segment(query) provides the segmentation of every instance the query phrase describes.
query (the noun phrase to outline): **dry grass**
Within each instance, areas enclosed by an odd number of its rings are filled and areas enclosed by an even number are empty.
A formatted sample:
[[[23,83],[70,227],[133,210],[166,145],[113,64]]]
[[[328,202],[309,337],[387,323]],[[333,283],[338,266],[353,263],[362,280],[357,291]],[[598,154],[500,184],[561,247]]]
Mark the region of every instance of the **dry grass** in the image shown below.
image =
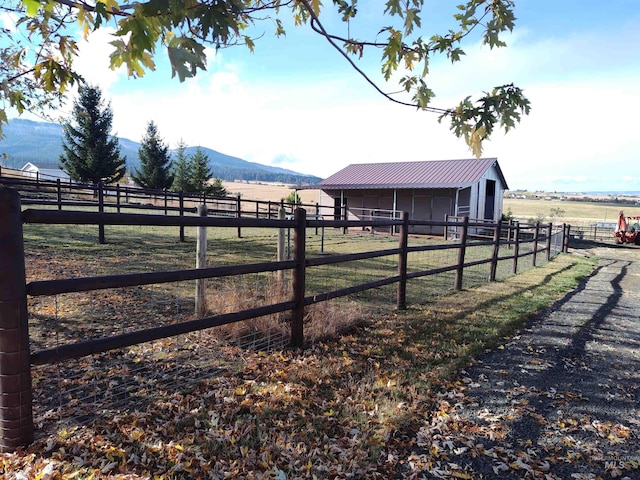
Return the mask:
[[[227,191],[231,195],[239,194],[245,199],[278,202],[286,197],[295,190],[294,186],[276,183],[237,182],[230,182],[224,181],[223,184]],[[319,190],[299,190],[298,194],[303,203],[315,204],[319,198]]]
[[[617,222],[619,210],[624,210],[626,215],[640,215],[640,206],[621,205],[613,203],[603,203],[536,199],[520,199],[504,198],[503,210],[506,214],[509,210],[515,218],[522,219],[537,218],[542,214],[545,222],[579,224],[602,222]],[[554,211],[562,211],[560,215],[553,215]]]

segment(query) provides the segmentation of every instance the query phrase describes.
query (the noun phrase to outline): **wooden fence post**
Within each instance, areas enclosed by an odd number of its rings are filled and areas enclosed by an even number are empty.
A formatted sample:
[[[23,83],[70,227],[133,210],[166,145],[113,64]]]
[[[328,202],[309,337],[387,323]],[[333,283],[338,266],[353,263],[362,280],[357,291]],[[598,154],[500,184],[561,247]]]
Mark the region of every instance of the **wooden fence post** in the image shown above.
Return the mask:
[[[278,231],[277,256],[277,260],[281,262],[286,260],[285,243],[286,237],[286,233],[285,228],[279,228]],[[284,270],[278,270],[277,272],[278,290],[280,293],[284,293]],[[284,220],[286,216],[285,208],[281,206],[278,213],[278,219]]]
[[[198,226],[197,231],[197,243],[196,248],[197,252],[196,263],[196,268],[206,268],[207,244],[207,226]],[[195,314],[199,317],[203,317],[207,311],[206,292],[206,279],[197,279],[196,282],[195,307]],[[207,217],[207,205],[199,205],[197,209],[199,217]]]
[[[168,193],[166,188],[163,189],[164,197],[164,214],[165,216],[168,215]]]
[[[494,230],[493,245],[492,257],[490,266],[490,270],[489,281],[493,282],[496,280],[498,260],[499,256],[499,250],[501,234],[502,226],[502,221],[498,221],[496,225]]]
[[[241,198],[241,194],[237,194],[236,201],[236,206],[237,218],[241,218],[242,214]],[[241,227],[237,227],[237,238],[242,238],[242,236]]]
[[[62,210],[62,197],[61,186],[61,182],[60,178],[57,178],[56,181],[57,201],[58,210]]]
[[[443,229],[444,231],[444,240],[447,241],[448,237],[448,228],[449,214],[445,212],[444,219],[445,224]]]
[[[539,231],[539,226],[540,226],[539,222],[536,222],[534,231],[533,244],[532,266],[536,268],[537,258],[538,249]]]
[[[104,213],[104,198],[103,183],[99,182],[97,185],[98,193],[98,209],[99,213]],[[104,223],[100,222],[98,228],[99,226],[99,244],[105,244],[105,228]]]
[[[0,188],[0,265],[0,338],[0,452],[12,452],[20,446],[25,446],[33,441],[34,431],[32,408],[32,390],[30,370],[30,359],[24,252],[20,196],[17,191],[7,188]]]
[[[513,262],[512,273],[517,274],[518,261],[519,253],[520,231],[520,226],[519,222],[515,222],[515,229],[513,235],[514,247]]]
[[[551,252],[552,234],[553,230],[552,227],[552,223],[547,224],[546,239],[546,259],[548,262],[551,258]]]
[[[181,218],[184,217],[184,192],[180,190],[179,195],[179,215]],[[185,229],[184,225],[180,225],[179,235],[180,237],[180,242],[185,242]]]
[[[562,247],[562,252],[564,253],[568,253],[569,245],[570,229],[570,225],[569,225],[565,223],[563,226]]]
[[[294,247],[293,252],[296,265],[293,271],[292,287],[295,305],[292,311],[291,328],[291,345],[295,347],[302,347],[304,343],[304,309],[306,262],[306,211],[301,208],[297,208],[294,212],[294,217],[296,224],[294,231]]]
[[[468,233],[468,229],[469,217],[465,216],[463,219],[462,230],[461,234],[460,245],[458,253],[458,261],[455,279],[455,284],[454,288],[458,291],[462,289],[464,267],[466,248]]]
[[[116,207],[117,213],[121,213],[121,196],[120,183],[116,184]]]
[[[348,216],[347,205],[346,203],[343,203],[341,209],[341,216],[343,220],[348,220]],[[345,225],[343,228],[343,234],[347,234],[348,232],[348,226]]]
[[[509,219],[508,225],[507,238],[508,245],[508,249],[512,249],[513,247],[511,243],[512,237],[514,230],[513,225],[514,227],[514,223],[513,219]]]
[[[398,262],[398,273],[399,279],[397,287],[397,308],[404,311],[406,307],[407,268],[408,256],[408,242],[409,220],[409,213],[405,211],[406,212],[402,212],[402,223],[400,232],[399,247],[400,250]]]

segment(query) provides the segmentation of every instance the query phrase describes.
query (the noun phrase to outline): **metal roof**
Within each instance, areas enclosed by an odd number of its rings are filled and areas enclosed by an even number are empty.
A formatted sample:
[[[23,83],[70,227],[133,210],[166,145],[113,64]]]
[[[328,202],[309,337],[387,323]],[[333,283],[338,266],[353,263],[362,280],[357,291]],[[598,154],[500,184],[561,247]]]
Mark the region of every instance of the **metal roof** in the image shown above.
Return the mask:
[[[443,188],[463,188],[478,182],[491,167],[495,166],[498,175],[503,184],[504,190],[508,188],[496,158],[468,159],[408,162],[371,163],[365,164],[351,164],[317,184],[306,188],[315,188],[325,190],[369,189]]]

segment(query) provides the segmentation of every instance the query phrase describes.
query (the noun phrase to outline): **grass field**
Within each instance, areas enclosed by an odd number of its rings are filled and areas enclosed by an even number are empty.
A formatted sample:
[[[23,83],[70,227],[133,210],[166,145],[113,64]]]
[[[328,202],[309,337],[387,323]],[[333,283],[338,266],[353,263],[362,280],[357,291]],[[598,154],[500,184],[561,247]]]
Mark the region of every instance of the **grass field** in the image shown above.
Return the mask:
[[[240,194],[242,198],[253,200],[257,200],[278,202],[282,199],[286,198],[294,189],[286,185],[274,183],[238,182],[230,182],[224,181],[223,184],[229,194],[232,195]],[[298,195],[303,203],[314,204],[318,202],[319,198],[319,190],[299,190]]]
[[[503,210],[505,214],[510,211],[515,218],[522,219],[537,218],[542,215],[545,222],[579,224],[602,222],[617,222],[619,211],[623,210],[626,215],[640,215],[640,206],[618,205],[614,203],[586,202],[536,199],[521,199],[505,198]]]

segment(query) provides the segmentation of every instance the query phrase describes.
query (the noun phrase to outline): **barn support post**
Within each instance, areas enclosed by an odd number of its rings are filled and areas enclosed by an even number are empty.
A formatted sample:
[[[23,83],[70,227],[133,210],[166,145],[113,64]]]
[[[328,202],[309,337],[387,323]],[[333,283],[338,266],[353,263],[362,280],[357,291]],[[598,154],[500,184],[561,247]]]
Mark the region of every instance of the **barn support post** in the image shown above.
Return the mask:
[[[30,369],[30,358],[24,251],[20,197],[18,192],[8,188],[0,187],[0,223],[3,227],[0,231],[0,295],[0,452],[12,452],[21,446],[25,446],[33,441],[34,433],[32,406],[32,389]]]
[[[519,222],[515,222],[515,227],[513,235],[514,246],[513,261],[512,273],[517,275],[518,260],[519,256],[520,238],[520,226]]]
[[[206,268],[207,244],[207,226],[198,226],[197,231],[197,241],[196,248],[197,252],[196,263],[196,268]],[[207,311],[206,292],[206,279],[197,279],[196,282],[195,305],[195,314],[199,317],[203,317]],[[199,205],[197,209],[199,217],[207,217],[207,205]]]
[[[539,222],[536,222],[534,231],[533,244],[532,266],[535,267],[537,262],[538,245],[539,241],[539,234],[540,226]]]
[[[406,298],[407,276],[408,246],[409,216],[409,212],[402,212],[402,224],[400,227],[399,249],[400,251],[398,261],[398,273],[399,279],[397,287],[397,309],[402,310],[406,310]]]
[[[462,288],[465,257],[466,251],[466,247],[468,235],[468,229],[469,217],[465,216],[463,219],[461,236],[459,249],[458,252],[458,260],[456,273],[455,278],[455,282],[454,289],[460,291]]]
[[[98,209],[99,213],[104,213],[104,186],[102,182],[97,183],[98,195]],[[100,222],[98,226],[99,228],[99,244],[103,244],[106,242],[105,237],[105,228],[104,223]]]
[[[546,228],[546,246],[545,244],[546,252],[546,259],[548,262],[551,258],[551,248],[552,236],[553,228],[552,223],[549,223]]]
[[[294,347],[302,347],[304,343],[304,329],[303,325],[304,317],[305,278],[306,272],[306,211],[301,208],[297,208],[294,212],[294,219],[296,222],[294,229],[294,247],[293,252],[296,265],[293,271],[292,287],[295,306],[292,311],[291,326],[291,345]]]
[[[492,255],[490,267],[490,272],[489,281],[492,282],[496,280],[497,269],[499,253],[500,242],[502,227],[502,221],[498,221],[494,228],[493,245]]]

